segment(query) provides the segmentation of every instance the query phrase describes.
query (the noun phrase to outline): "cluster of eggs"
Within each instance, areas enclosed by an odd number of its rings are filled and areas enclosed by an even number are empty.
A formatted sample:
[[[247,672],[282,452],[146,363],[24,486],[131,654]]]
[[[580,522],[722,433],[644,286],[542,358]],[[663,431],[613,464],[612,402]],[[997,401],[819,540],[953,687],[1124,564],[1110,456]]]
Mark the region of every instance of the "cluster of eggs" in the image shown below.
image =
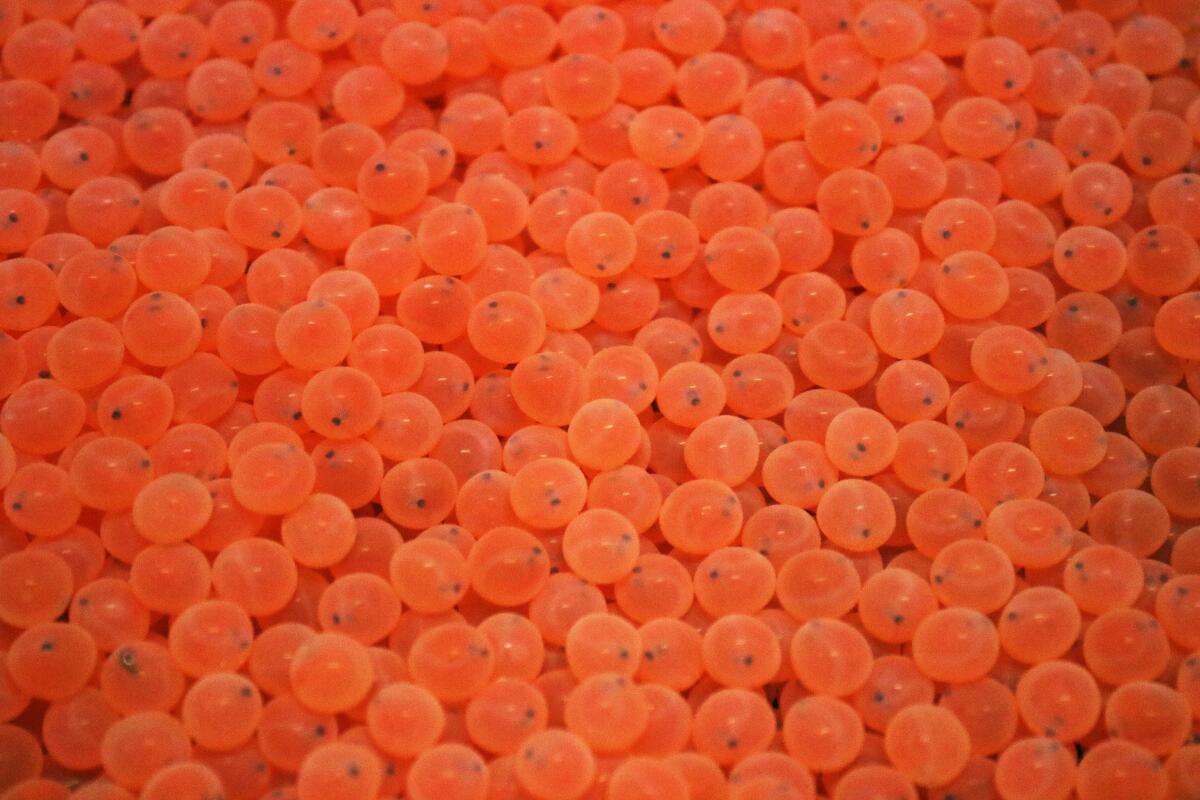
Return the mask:
[[[1200,3],[1184,0],[530,0],[0,0],[0,800],[1198,800],[1200,787]]]

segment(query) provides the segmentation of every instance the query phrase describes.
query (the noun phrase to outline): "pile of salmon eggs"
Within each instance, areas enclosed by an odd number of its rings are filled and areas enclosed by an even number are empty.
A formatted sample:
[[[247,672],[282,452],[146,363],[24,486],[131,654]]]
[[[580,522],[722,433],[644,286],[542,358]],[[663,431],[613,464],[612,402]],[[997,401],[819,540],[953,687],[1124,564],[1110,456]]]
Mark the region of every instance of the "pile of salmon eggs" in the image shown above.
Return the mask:
[[[1200,800],[1200,1],[1167,0],[0,0],[0,800]]]

